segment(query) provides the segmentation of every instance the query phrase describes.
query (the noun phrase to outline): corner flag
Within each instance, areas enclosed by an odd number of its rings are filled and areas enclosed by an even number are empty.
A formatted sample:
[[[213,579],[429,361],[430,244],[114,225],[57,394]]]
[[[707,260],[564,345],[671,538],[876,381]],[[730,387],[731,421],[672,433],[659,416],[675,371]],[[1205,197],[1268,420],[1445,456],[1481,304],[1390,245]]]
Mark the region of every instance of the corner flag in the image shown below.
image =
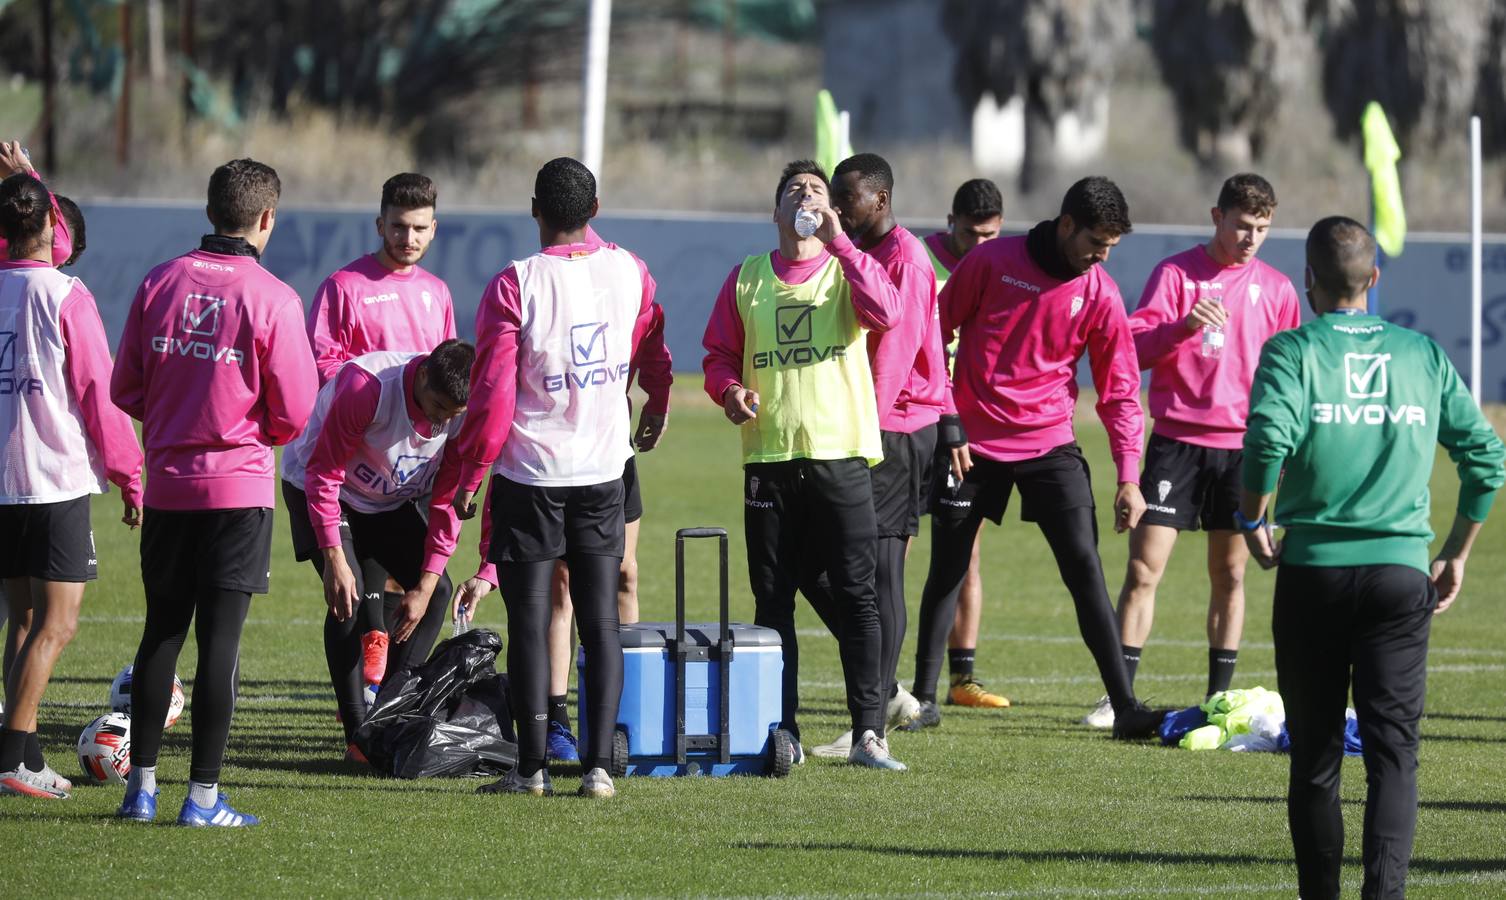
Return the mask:
[[[815,135],[816,139],[815,160],[830,177],[838,163],[852,155],[852,150],[841,121],[841,115],[837,108],[833,97],[828,90],[822,88],[817,95],[815,103]]]
[[[1406,232],[1406,222],[1401,190],[1396,164],[1401,154],[1383,110],[1379,104],[1373,101],[1366,106],[1362,116],[1362,131],[1364,143],[1364,164],[1371,174],[1373,197],[1373,228],[1378,245],[1386,255],[1394,257],[1402,253]]]

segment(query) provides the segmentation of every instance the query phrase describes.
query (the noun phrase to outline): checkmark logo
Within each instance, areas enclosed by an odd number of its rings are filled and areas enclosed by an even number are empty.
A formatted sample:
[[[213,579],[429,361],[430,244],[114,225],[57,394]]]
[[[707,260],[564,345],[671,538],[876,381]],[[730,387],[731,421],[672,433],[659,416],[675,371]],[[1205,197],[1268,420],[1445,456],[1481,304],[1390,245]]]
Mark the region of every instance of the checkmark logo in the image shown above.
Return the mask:
[[[1362,354],[1346,353],[1344,357],[1346,396],[1356,399],[1381,398],[1386,396],[1388,392],[1387,364],[1391,354]]]
[[[0,331],[0,373],[14,371],[16,366],[16,333],[12,331]]]
[[[400,455],[393,468],[393,479],[399,485],[405,485],[417,475],[425,470],[431,460],[430,457],[407,455]]]
[[[592,322],[573,326],[571,330],[572,353],[574,364],[578,366],[605,362],[607,349],[605,336],[609,323],[601,322]]]
[[[220,317],[220,312],[224,304],[224,299],[201,294],[191,293],[186,296],[182,316],[182,328],[185,333],[206,336],[213,336],[217,333]]]
[[[812,317],[815,307],[808,305],[782,306],[776,309],[777,344],[809,343],[812,341]]]

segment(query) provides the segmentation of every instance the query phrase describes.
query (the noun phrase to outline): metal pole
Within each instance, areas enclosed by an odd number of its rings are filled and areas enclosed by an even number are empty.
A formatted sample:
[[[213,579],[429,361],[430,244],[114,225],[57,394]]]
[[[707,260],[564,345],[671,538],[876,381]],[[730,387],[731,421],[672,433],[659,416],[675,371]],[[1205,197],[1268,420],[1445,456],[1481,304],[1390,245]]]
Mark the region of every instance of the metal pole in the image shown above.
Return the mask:
[[[595,175],[599,194],[601,189],[607,69],[610,34],[611,0],[590,0],[586,54],[583,80],[582,145],[582,162]]]
[[[1478,406],[1482,400],[1482,339],[1483,281],[1481,120],[1477,115],[1470,119],[1471,201],[1471,279],[1470,382],[1473,399]]]
[[[159,85],[165,80],[166,66],[166,57],[162,0],[147,0],[146,6],[148,41],[148,68],[150,80],[155,87]]]

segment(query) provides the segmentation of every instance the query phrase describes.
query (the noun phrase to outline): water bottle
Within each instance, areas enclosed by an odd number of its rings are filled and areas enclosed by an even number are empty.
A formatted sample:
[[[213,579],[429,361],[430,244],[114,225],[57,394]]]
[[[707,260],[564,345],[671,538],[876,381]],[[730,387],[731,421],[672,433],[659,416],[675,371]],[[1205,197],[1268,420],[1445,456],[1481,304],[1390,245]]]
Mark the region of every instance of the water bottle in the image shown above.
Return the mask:
[[[794,221],[794,229],[801,238],[810,238],[818,229],[821,222],[821,217],[817,212],[803,205],[796,213]]]
[[[463,604],[458,607],[457,614],[453,622],[452,637],[457,637],[467,632],[470,628],[470,615],[466,605]]]
[[[1225,330],[1223,326],[1215,326],[1209,325],[1203,327],[1201,338],[1201,355],[1205,358],[1219,358],[1225,343]],[[1222,306],[1223,302],[1221,295],[1210,298]]]

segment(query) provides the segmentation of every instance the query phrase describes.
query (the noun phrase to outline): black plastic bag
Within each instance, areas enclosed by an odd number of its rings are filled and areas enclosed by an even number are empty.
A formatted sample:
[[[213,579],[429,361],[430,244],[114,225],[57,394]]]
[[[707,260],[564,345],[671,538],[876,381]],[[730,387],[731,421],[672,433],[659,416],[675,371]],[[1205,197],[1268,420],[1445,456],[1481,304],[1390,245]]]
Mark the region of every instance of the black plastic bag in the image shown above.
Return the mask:
[[[501,638],[493,631],[479,628],[440,643],[423,666],[394,674],[386,680],[369,715],[355,735],[355,742],[377,771],[402,778],[476,776],[501,774],[516,765],[516,741],[508,705],[506,676],[495,672],[495,661],[502,648]]]

